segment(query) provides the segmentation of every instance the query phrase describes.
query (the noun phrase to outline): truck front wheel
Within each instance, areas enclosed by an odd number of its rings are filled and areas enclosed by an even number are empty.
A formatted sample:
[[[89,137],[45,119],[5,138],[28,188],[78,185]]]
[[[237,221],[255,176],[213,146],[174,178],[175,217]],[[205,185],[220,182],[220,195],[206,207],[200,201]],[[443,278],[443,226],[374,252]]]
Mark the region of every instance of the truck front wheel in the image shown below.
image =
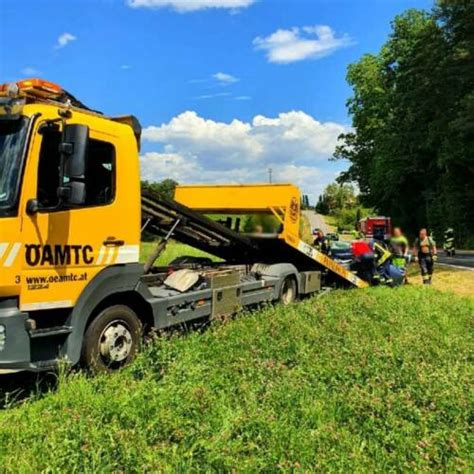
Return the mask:
[[[284,305],[288,305],[292,303],[296,300],[297,296],[297,286],[295,278],[293,276],[289,276],[285,278],[280,291],[280,296],[279,301]]]
[[[126,365],[132,361],[136,354],[139,348],[142,334],[142,326],[137,316],[133,310],[124,305],[116,305],[103,309],[90,324],[85,333],[82,349],[82,362],[91,370],[96,373],[116,370]]]

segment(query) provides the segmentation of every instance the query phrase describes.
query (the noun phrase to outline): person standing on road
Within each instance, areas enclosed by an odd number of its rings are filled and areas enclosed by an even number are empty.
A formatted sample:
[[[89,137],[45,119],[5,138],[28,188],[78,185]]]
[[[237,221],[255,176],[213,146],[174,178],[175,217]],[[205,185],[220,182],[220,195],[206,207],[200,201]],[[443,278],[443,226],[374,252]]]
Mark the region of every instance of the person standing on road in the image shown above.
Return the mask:
[[[452,257],[455,255],[455,243],[454,230],[451,228],[447,228],[444,234],[444,250],[447,256]]]
[[[422,278],[424,284],[430,285],[432,281],[434,262],[437,261],[437,249],[434,241],[428,234],[427,229],[424,228],[420,230],[419,235],[414,244],[413,253],[420,266]]]
[[[408,241],[402,231],[400,227],[395,227],[393,231],[393,235],[390,240],[390,244],[392,251],[393,256],[392,259],[392,264],[397,267],[404,272],[406,271],[406,264],[408,255],[409,245]]]

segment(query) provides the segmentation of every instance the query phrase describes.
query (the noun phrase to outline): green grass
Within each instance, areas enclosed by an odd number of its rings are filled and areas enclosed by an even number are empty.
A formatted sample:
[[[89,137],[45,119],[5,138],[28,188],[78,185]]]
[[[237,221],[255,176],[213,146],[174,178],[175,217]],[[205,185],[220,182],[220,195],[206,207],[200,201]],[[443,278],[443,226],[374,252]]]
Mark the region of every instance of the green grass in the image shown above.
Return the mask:
[[[0,413],[0,464],[5,472],[139,472],[236,471],[240,472],[315,471],[363,472],[416,471],[472,471],[472,430],[472,345],[473,301],[427,288],[406,287],[394,290],[384,288],[335,292],[285,308],[276,306],[213,325],[209,331],[160,339],[148,347],[133,366],[117,374],[91,378],[79,373],[62,379],[57,390]]]
[[[337,230],[337,220],[335,216],[329,215],[321,215],[325,222],[331,232],[336,232]]]
[[[336,226],[337,222],[337,220],[335,216],[331,215],[327,214],[329,215],[324,215],[323,217],[327,225]]]
[[[160,256],[155,264],[156,265],[166,265],[176,258],[184,255],[202,257],[209,257],[214,261],[218,261],[218,258],[201,251],[190,246],[173,241],[170,241],[165,250]],[[140,261],[144,263],[156,245],[156,242],[141,242]]]

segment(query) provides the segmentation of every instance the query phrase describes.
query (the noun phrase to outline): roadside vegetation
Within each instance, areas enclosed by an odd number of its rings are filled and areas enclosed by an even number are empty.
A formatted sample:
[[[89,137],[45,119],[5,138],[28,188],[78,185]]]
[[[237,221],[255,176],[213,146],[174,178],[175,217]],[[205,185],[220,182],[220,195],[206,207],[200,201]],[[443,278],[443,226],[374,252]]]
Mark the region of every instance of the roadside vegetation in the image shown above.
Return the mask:
[[[340,184],[336,182],[328,185],[324,190],[323,194],[319,196],[315,209],[318,213],[325,216],[326,223],[330,223],[339,232],[355,232],[359,220],[373,213],[373,209],[368,209],[361,205],[360,198],[356,193],[354,187],[350,184]]]
[[[323,215],[322,213],[322,216],[324,220],[326,225],[329,229],[330,232],[336,232],[337,230],[337,222],[335,217],[331,215]]]
[[[381,288],[335,292],[287,307],[275,306],[214,324],[206,331],[162,337],[147,347],[133,366],[119,373],[91,378],[81,373],[61,377],[56,389],[0,412],[0,464],[4,472],[63,471],[73,472],[216,471],[421,471],[473,471],[472,394],[474,375],[472,360],[474,300],[427,288],[410,286],[392,290]]]
[[[474,151],[474,93],[474,2],[438,0],[431,11],[410,9],[394,18],[390,36],[377,54],[366,54],[348,67],[347,80],[352,89],[352,96],[347,100],[348,111],[352,118],[352,130],[341,136],[334,157],[350,161],[350,168],[339,177],[339,181],[356,182],[361,193],[361,201],[365,206],[377,208],[379,212],[389,216],[409,234],[415,235],[419,228],[427,227],[440,237],[447,227],[454,227],[459,248],[472,248],[474,244],[474,169],[472,158]]]
[[[169,241],[165,250],[159,257],[155,265],[160,266],[164,266],[168,264],[178,257],[184,256],[207,257],[214,261],[220,260],[216,257],[194,248],[185,244],[179,243],[172,240]],[[157,244],[157,242],[150,241],[152,242],[141,242],[140,261],[144,263]]]

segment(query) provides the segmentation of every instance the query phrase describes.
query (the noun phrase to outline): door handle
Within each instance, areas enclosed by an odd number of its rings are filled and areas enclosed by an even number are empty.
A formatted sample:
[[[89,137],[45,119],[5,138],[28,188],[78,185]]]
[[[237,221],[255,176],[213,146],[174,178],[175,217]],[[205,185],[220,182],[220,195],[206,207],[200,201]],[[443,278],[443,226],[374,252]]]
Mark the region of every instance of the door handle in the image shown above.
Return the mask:
[[[122,246],[125,244],[124,240],[117,239],[113,238],[107,238],[103,243],[104,246],[109,247],[117,247]]]

